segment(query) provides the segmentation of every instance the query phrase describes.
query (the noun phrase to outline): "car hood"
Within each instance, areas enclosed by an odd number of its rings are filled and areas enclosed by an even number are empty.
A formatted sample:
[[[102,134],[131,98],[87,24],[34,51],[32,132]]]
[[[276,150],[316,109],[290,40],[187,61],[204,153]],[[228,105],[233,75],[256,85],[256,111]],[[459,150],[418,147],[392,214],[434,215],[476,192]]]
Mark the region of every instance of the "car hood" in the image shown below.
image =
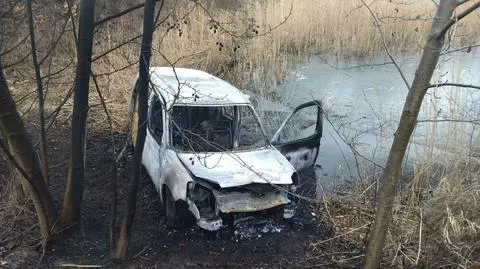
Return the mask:
[[[292,184],[291,176],[296,171],[292,166],[279,151],[272,147],[242,152],[240,152],[191,153],[177,153],[178,157],[189,171],[195,176],[217,184],[222,188],[239,186],[254,183],[287,184]]]

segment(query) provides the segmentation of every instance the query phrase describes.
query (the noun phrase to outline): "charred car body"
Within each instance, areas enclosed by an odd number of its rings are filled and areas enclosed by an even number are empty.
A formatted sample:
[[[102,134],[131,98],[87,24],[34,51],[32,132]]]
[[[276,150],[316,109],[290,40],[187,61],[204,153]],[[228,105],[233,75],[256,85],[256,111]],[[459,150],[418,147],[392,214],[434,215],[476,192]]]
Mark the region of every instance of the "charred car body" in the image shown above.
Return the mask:
[[[209,230],[218,230],[222,225],[222,216],[230,213],[263,211],[271,208],[280,210],[285,218],[293,217],[296,207],[292,197],[298,183],[297,172],[313,166],[317,158],[322,132],[322,108],[317,100],[299,106],[281,126],[271,140],[268,139],[248,96],[227,82],[202,71],[189,69],[165,67],[152,67],[150,71],[150,81],[146,140],[142,160],[142,164],[156,187],[164,206],[167,223],[170,227],[181,228],[193,220],[202,228]],[[132,140],[135,141],[138,124],[136,109],[136,94],[133,90],[130,110],[133,115]],[[303,128],[298,127],[299,119],[311,119]],[[301,129],[303,133],[295,132]]]

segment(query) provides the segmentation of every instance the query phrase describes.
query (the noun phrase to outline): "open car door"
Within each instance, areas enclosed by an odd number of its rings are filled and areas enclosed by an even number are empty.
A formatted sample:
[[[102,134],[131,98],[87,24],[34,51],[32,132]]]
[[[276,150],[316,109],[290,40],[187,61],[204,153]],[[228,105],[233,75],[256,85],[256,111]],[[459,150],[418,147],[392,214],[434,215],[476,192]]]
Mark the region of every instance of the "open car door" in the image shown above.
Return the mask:
[[[320,141],[322,136],[323,124],[323,109],[320,101],[311,101],[298,106],[292,113],[282,124],[272,139],[272,143],[286,158],[294,167],[298,171],[300,171],[311,168],[315,165],[319,153]]]

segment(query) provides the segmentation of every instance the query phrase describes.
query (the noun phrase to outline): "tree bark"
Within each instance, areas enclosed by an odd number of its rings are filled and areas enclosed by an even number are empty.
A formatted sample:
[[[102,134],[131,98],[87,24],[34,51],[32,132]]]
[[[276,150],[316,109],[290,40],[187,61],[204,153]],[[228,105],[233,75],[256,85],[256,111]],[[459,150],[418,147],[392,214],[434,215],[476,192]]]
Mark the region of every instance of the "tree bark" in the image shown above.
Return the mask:
[[[53,200],[45,184],[37,155],[33,145],[27,134],[23,121],[17,109],[8,87],[0,62],[0,141],[7,155],[11,156],[10,161],[13,162],[17,169],[22,172],[21,182],[24,188],[28,193],[33,202],[39,222],[41,237],[44,239],[48,239],[56,220],[56,213],[53,204]]]
[[[140,124],[138,129],[137,138],[135,142],[134,157],[134,171],[130,184],[127,200],[126,215],[121,227],[119,238],[117,242],[117,250],[115,258],[120,259],[126,258],[125,257],[132,231],[132,226],[136,210],[136,204],[138,185],[140,179],[141,167],[141,162],[146,134],[146,124]],[[146,0],[144,10],[144,19],[142,43],[139,68],[138,91],[139,109],[139,122],[144,123],[147,119],[148,96],[149,76],[149,68],[151,53],[151,48],[154,26],[155,0]]]
[[[36,43],[34,29],[34,25],[32,7],[32,0],[27,0],[27,8],[28,18],[29,32],[31,44],[31,51],[33,63],[35,74],[37,90],[39,115],[40,135],[40,161],[44,180],[48,185],[48,163],[47,142],[47,137],[45,128],[44,107],[44,97],[42,81],[39,62],[38,64]]]
[[[62,223],[68,225],[79,221],[81,213],[81,207],[83,196],[85,168],[86,127],[88,112],[88,101],[90,74],[94,28],[95,0],[81,0],[80,5],[79,40],[77,48],[77,65],[74,92],[74,102],[72,118],[71,137],[71,154],[69,164],[67,183],[62,211]]]
[[[389,155],[380,190],[379,198],[377,202],[377,209],[374,222],[369,234],[369,241],[366,256],[363,267],[365,269],[372,269],[377,268],[380,264],[381,255],[385,242],[387,232],[392,216],[392,209],[397,187],[399,174],[408,144],[416,125],[419,113],[423,99],[430,85],[430,81],[438,61],[444,42],[444,34],[441,34],[442,30],[449,21],[457,4],[455,0],[441,0],[435,15],[427,43],[423,50],[421,60],[415,74],[414,80],[406,99],[400,120]]]

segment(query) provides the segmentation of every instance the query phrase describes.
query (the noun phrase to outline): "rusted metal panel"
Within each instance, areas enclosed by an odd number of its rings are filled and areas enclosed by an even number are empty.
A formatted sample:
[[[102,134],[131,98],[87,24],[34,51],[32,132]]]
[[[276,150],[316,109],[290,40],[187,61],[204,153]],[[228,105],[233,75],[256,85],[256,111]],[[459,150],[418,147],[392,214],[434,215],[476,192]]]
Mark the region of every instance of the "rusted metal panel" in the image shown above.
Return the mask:
[[[290,203],[290,200],[282,194],[278,192],[257,193],[253,192],[247,192],[233,191],[223,192],[215,190],[213,192],[217,202],[220,211],[224,213],[243,212],[250,212],[259,211]]]

